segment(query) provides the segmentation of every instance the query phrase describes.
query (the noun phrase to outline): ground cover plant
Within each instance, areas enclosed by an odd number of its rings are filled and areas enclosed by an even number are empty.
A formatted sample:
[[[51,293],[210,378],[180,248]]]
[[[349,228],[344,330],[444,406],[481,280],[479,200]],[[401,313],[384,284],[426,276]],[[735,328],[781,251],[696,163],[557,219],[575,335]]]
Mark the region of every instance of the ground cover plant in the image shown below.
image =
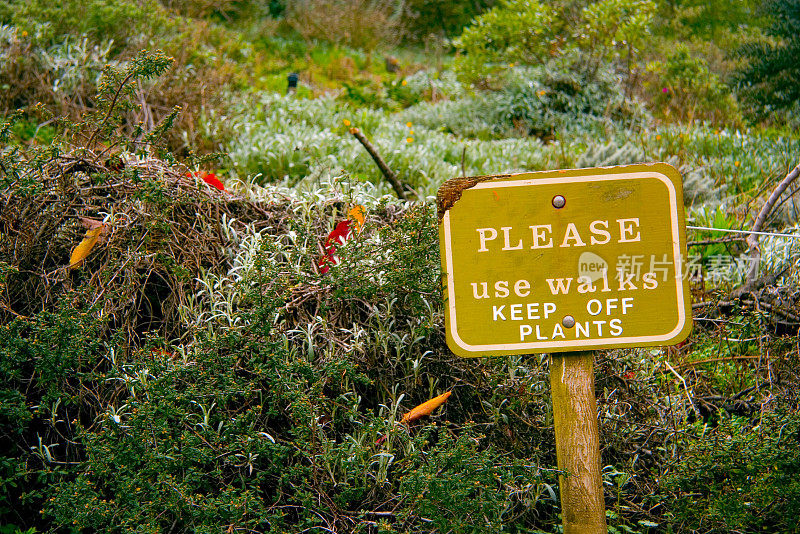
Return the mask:
[[[792,109],[791,54],[797,21],[794,2],[721,2],[616,0],[540,2],[342,2],[168,1],[0,2],[0,476],[0,532],[561,532],[560,504],[546,354],[463,361],[445,347],[435,192],[450,177],[667,160],[683,174],[688,225],[749,230],[776,185],[797,165],[800,144]],[[746,237],[712,230],[688,231],[695,330],[680,346],[598,352],[595,368],[608,532],[793,532],[800,505],[798,470],[798,239],[762,236],[755,271]],[[797,229],[797,187],[793,182],[778,199],[761,229],[793,236]],[[402,199],[358,138],[364,137],[402,184]],[[298,73],[298,90],[286,91],[290,73]]]

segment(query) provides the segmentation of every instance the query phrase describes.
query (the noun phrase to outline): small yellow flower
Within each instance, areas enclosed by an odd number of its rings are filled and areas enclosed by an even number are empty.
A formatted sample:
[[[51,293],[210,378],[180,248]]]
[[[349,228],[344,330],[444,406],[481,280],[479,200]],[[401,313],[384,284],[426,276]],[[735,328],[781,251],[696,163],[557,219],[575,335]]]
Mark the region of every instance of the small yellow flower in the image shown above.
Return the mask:
[[[343,124],[347,127],[348,127],[352,124],[351,123],[348,119],[344,119],[343,122]]]
[[[734,162],[734,166],[737,167],[741,166],[740,165],[740,160],[739,162],[738,160]]]
[[[412,122],[407,122],[406,125],[408,128],[412,128],[413,124],[412,126]]]
[[[414,131],[412,128],[409,132],[409,133],[412,137],[414,135]]]
[[[657,135],[656,138],[657,141],[661,139],[661,135]]]
[[[720,135],[720,131],[719,130],[715,130],[714,135],[718,136]]]
[[[546,90],[541,90],[537,92],[538,96],[540,96],[540,97],[546,94]]]
[[[517,64],[513,62],[509,64],[509,68],[514,68],[516,65]]]
[[[408,82],[404,79],[405,80],[402,80],[401,84],[402,86],[406,86]]]
[[[412,143],[414,141],[413,137],[408,137],[406,140],[407,143]]]
[[[28,33],[27,31],[22,31],[21,34],[22,37],[27,37]]]

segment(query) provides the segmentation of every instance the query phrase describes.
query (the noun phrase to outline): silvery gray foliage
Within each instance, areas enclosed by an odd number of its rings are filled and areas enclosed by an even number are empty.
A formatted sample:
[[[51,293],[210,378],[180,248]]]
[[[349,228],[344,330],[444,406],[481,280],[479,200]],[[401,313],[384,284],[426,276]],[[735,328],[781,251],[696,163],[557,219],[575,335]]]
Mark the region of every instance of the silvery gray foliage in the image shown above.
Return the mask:
[[[646,161],[645,152],[638,147],[630,143],[625,143],[620,147],[614,140],[604,145],[590,145],[584,153],[579,158],[577,162],[577,167],[581,168],[600,167],[622,165],[637,163],[641,163]]]
[[[696,204],[717,205],[724,200],[726,193],[726,186],[716,186],[705,167],[696,167],[686,164],[681,164],[678,157],[674,155],[666,158],[665,162],[676,168],[683,178],[683,188],[684,204],[689,207]],[[651,162],[644,151],[639,147],[629,142],[619,145],[614,140],[604,144],[590,145],[577,161],[577,168],[601,167]]]
[[[800,220],[800,193],[795,192],[794,194],[786,197],[785,201],[776,212],[775,216],[779,223],[779,226],[786,226],[797,225]]]
[[[119,66],[119,61],[112,61],[110,57],[111,49],[114,44],[113,40],[106,41],[100,44],[92,44],[88,38],[76,38],[69,36],[61,43],[52,46],[45,50],[38,50],[37,59],[44,71],[51,74],[53,92],[64,92],[69,94],[84,86],[97,86],[100,81],[104,67],[110,63]]]
[[[727,194],[727,185],[716,186],[705,167],[692,167],[689,165],[680,165],[677,156],[672,156],[666,161],[678,169],[683,179],[683,187],[684,205],[691,206],[696,204],[713,205],[718,205],[723,202]]]
[[[598,134],[617,124],[632,125],[646,119],[648,115],[642,103],[626,96],[623,88],[611,71],[605,69],[589,80],[581,71],[555,63],[533,67],[517,67],[507,71],[499,87],[477,91],[470,95],[460,94],[457,99],[422,102],[406,110],[403,115],[410,121],[464,137],[487,139],[538,137],[548,142],[556,137]],[[444,79],[443,86],[457,95],[457,85],[447,83],[447,76],[439,76]]]

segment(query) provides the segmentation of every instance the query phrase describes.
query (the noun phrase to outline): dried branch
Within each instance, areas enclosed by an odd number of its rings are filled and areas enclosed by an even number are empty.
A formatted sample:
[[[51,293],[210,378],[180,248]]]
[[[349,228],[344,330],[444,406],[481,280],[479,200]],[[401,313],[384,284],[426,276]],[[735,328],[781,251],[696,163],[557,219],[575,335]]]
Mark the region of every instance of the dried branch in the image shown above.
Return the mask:
[[[179,309],[197,288],[186,284],[175,264],[195,274],[213,267],[224,273],[231,267],[229,258],[219,252],[229,245],[229,239],[217,232],[223,214],[240,229],[248,225],[257,231],[270,226],[279,226],[285,215],[279,204],[267,205],[219,192],[185,175],[185,168],[154,159],[127,158],[119,162],[120,168],[106,166],[98,153],[87,149],[80,149],[51,158],[42,169],[29,170],[41,186],[31,197],[16,195],[13,188],[0,189],[0,228],[9,239],[0,240],[0,260],[12,266],[14,270],[0,300],[0,323],[48,309],[69,290],[72,278],[83,276],[88,293],[84,294],[85,304],[103,304],[103,312],[116,330],[133,332],[153,315],[139,307],[143,295],[153,291],[161,291],[157,310],[165,336],[176,336],[184,328],[179,318]],[[113,212],[115,222],[110,223],[106,242],[95,247],[80,272],[66,270],[71,250],[85,237],[85,221],[99,223],[104,213]],[[149,197],[143,190],[147,187],[158,189],[158,196]],[[92,176],[101,174],[109,178],[103,182],[92,181]],[[150,232],[150,226],[160,228],[157,232]],[[114,273],[109,279],[103,273]]]
[[[389,182],[399,198],[404,200],[408,199],[404,185],[402,183],[379,155],[374,147],[359,130],[358,128],[351,128],[350,132],[364,147],[378,166],[384,176]]]
[[[771,211],[782,195],[785,191],[800,174],[800,164],[788,173],[773,191],[760,211],[756,218],[751,231],[758,232],[762,229]],[[731,296],[737,298],[752,291],[756,287],[757,279],[758,267],[760,263],[761,252],[759,247],[757,234],[752,233],[748,236],[747,241],[749,248],[748,250],[752,259],[751,266],[745,278],[745,283],[739,288],[732,292]]]

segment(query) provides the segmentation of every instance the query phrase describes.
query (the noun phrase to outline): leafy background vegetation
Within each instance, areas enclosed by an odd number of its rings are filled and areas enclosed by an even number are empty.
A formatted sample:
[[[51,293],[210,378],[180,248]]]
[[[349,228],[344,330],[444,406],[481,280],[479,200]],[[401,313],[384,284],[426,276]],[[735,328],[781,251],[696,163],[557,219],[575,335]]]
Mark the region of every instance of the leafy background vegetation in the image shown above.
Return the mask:
[[[456,176],[666,160],[683,172],[688,220],[704,227],[747,228],[774,184],[798,163],[798,0],[714,0],[390,1],[374,0],[0,0],[0,495],[0,532],[560,532],[560,509],[546,356],[536,355],[463,361],[445,346],[434,196],[442,182]],[[689,235],[702,269],[693,283],[697,327],[679,348],[611,350],[597,355],[596,369],[606,507],[610,532],[794,532],[800,508],[798,440],[797,249],[795,240],[763,238],[760,273],[780,275],[771,290],[790,312],[727,297],[742,281],[743,241],[719,240],[718,232],[694,231]],[[326,235],[358,205],[365,211],[363,226],[336,253],[341,262],[323,273]],[[411,200],[399,199],[353,134],[357,127],[409,188]],[[68,268],[70,252],[86,234],[80,217],[104,224],[103,236],[80,267]],[[411,407],[446,391],[454,392],[440,411],[409,426],[398,422]],[[790,189],[767,228],[791,232],[797,226],[798,205]],[[208,185],[208,171],[224,181],[225,192]],[[298,73],[298,90],[287,95],[287,76]]]

